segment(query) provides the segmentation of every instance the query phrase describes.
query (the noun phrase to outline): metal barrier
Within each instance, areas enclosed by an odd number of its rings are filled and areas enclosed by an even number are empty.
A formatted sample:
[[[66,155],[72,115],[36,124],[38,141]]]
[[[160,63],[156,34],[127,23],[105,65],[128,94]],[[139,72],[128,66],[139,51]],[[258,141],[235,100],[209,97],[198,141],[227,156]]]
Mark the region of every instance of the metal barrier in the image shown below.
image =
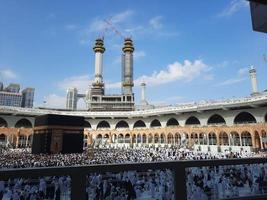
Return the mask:
[[[98,173],[113,172],[113,173],[132,170],[137,171],[152,170],[171,169],[174,173],[174,195],[175,199],[187,199],[186,176],[186,168],[212,166],[238,165],[249,164],[262,164],[267,163],[267,158],[246,158],[244,159],[231,159],[211,160],[177,161],[169,162],[147,163],[120,164],[98,165],[83,166],[73,167],[57,167],[41,168],[19,169],[4,169],[0,170],[0,180],[7,180],[10,178],[14,178],[18,177],[25,178],[35,178],[45,176],[67,176],[67,175],[71,177],[71,199],[79,199],[84,200],[86,196],[86,176],[91,173]],[[267,196],[252,196],[248,197],[231,198],[234,199],[266,199]]]

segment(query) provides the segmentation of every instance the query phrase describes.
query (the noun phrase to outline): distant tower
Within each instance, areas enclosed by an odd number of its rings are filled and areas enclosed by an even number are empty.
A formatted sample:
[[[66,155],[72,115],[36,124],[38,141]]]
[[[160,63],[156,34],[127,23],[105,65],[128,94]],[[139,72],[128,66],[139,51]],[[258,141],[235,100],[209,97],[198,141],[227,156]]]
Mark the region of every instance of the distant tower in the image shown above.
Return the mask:
[[[123,95],[132,95],[132,89],[134,85],[133,80],[133,55],[134,49],[133,42],[131,38],[125,38],[124,43],[122,50],[124,53],[122,56],[122,91]]]
[[[257,85],[256,70],[254,67],[255,66],[251,66],[250,70],[249,71],[251,82],[252,87],[252,91],[251,95],[257,95],[258,93]]]
[[[78,92],[76,88],[69,88],[67,91],[67,96],[66,109],[72,110],[76,110],[77,108],[77,100],[78,100],[77,98]]]
[[[94,45],[93,49],[95,53],[95,78],[93,84],[92,82],[92,86],[91,90],[92,94],[97,95],[103,95],[104,93],[104,85],[102,73],[103,73],[103,54],[105,50],[104,46],[104,42],[102,38],[97,38],[95,42],[95,47]]]
[[[34,97],[34,93],[35,89],[33,88],[25,88],[22,92],[22,107],[31,108],[33,107]]]
[[[141,85],[141,105],[148,105],[148,102],[146,101],[145,92],[146,86],[145,82],[142,82]]]

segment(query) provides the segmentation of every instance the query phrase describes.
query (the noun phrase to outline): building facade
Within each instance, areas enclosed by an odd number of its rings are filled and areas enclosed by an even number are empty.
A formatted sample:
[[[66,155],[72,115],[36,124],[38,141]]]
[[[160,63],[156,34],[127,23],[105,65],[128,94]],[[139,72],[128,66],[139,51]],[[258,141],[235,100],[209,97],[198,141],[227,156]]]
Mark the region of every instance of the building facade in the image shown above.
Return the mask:
[[[12,84],[14,83],[9,84],[5,89],[2,82],[1,84],[0,82],[0,104],[1,106],[5,106],[22,107],[31,108],[33,107],[34,95],[34,88],[25,88],[21,93],[20,90],[20,85],[18,84]]]
[[[267,93],[258,94],[260,95],[243,98],[191,104],[187,104],[142,110],[118,112],[114,111],[104,112],[72,111],[10,107],[6,107],[0,106],[0,143],[5,144],[11,144],[14,146],[20,147],[31,144],[34,120],[35,116],[46,114],[58,114],[78,116],[83,116],[86,120],[84,126],[84,144],[95,148],[102,147],[107,148],[114,147],[137,148],[141,146],[184,147],[208,152],[229,151],[255,151],[267,149]]]

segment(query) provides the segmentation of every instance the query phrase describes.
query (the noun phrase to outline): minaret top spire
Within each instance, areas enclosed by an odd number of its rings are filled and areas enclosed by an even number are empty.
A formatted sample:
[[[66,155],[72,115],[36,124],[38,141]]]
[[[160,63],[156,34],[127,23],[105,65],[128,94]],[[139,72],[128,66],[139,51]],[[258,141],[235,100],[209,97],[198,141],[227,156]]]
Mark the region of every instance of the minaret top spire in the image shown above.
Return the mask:
[[[132,53],[134,50],[133,42],[131,38],[127,37],[129,38],[125,38],[124,41],[124,45],[122,49],[122,50],[124,53],[128,52]]]
[[[95,42],[95,47],[94,45],[93,49],[95,53],[97,52],[104,53],[105,50],[104,45],[104,38],[97,38]]]

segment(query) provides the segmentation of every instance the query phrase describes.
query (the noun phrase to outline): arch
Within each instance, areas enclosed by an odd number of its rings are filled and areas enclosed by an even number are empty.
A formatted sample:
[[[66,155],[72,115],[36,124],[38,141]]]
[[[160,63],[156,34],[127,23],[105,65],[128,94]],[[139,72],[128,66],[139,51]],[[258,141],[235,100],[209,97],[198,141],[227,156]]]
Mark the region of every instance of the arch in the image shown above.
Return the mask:
[[[174,118],[170,118],[167,122],[166,126],[179,126],[179,122]]]
[[[105,134],[104,137],[104,139],[109,139],[109,134]]]
[[[2,145],[6,145],[7,140],[7,136],[5,134],[1,134],[0,137],[0,147]]]
[[[260,137],[260,133],[257,131],[255,131],[254,134],[255,148],[260,149],[261,149],[262,146]]]
[[[267,137],[267,134],[265,130],[261,130],[261,135],[263,138]],[[265,151],[267,147],[267,143],[263,142],[263,148]]]
[[[231,132],[230,137],[231,135],[231,145],[236,146],[240,146],[240,137],[238,133],[236,132]]]
[[[152,143],[153,141],[153,137],[151,133],[148,135],[148,143]]]
[[[98,134],[96,138],[98,139],[102,139],[102,135],[100,134]]]
[[[117,129],[118,128],[129,128],[129,124],[127,122],[123,120],[122,120],[117,123],[115,128]]]
[[[184,132],[182,133],[181,134],[181,145],[183,146],[187,146],[188,144],[189,137],[188,133]]]
[[[114,133],[111,137],[111,142],[113,143],[117,142],[117,135],[115,134]]]
[[[209,145],[217,145],[217,138],[215,133],[213,132],[212,132],[208,134],[209,140]]]
[[[136,143],[136,134],[133,134],[132,139],[132,143]]]
[[[186,125],[200,125],[200,123],[199,119],[194,116],[189,117],[186,121],[185,124]]]
[[[250,133],[246,131],[241,133],[242,146],[252,146],[252,138]]]
[[[154,143],[159,143],[159,135],[156,133],[154,136]]]
[[[25,135],[19,135],[18,143],[18,147],[21,148],[22,148],[26,147],[27,141],[27,136]]]
[[[142,142],[145,143],[146,143],[146,134],[143,134],[142,137]]]
[[[124,143],[124,138],[123,134],[120,133],[118,136],[117,141],[118,139],[118,143]]]
[[[224,118],[220,115],[216,114],[213,115],[209,118],[207,123],[208,125],[213,124],[226,124],[226,122]]]
[[[226,132],[220,132],[219,135],[219,145],[225,145],[229,146],[229,140],[228,136]]]
[[[175,133],[174,140],[175,144],[176,144],[180,145],[181,141],[181,135],[179,133]]]
[[[141,134],[138,134],[137,137],[137,143],[141,143],[142,137],[141,139]]]
[[[238,114],[234,119],[234,124],[244,124],[251,123],[255,123],[257,122],[255,118],[251,113],[247,112],[242,112]]]
[[[192,144],[195,145],[193,144],[198,144],[198,134],[196,133],[191,133],[191,136],[190,136]]]
[[[20,120],[16,122],[15,127],[16,128],[32,128],[32,124],[28,119],[22,118],[24,119],[20,119]]]
[[[0,127],[8,127],[7,121],[4,119],[0,117]]]
[[[128,132],[125,136],[125,143],[130,143],[131,140],[130,135]]]
[[[110,128],[110,125],[107,121],[103,120],[105,121],[100,121],[97,126],[97,129],[105,129]]]
[[[158,119],[154,119],[150,124],[150,127],[161,127],[161,124],[159,120]]]
[[[91,124],[87,121],[85,119],[84,124],[84,128],[91,128]]]
[[[167,136],[167,143],[169,144],[173,144],[174,142],[174,138],[172,133],[169,133]]]
[[[28,136],[28,147],[31,147],[32,146],[33,136],[32,134]]]
[[[165,135],[162,133],[161,132],[160,139],[160,143],[165,143]]]
[[[208,143],[207,138],[207,134],[203,133],[200,133],[199,135],[199,139],[200,145],[207,145],[207,141]]]
[[[139,120],[135,122],[133,128],[146,128],[146,126],[144,122],[145,121]]]

